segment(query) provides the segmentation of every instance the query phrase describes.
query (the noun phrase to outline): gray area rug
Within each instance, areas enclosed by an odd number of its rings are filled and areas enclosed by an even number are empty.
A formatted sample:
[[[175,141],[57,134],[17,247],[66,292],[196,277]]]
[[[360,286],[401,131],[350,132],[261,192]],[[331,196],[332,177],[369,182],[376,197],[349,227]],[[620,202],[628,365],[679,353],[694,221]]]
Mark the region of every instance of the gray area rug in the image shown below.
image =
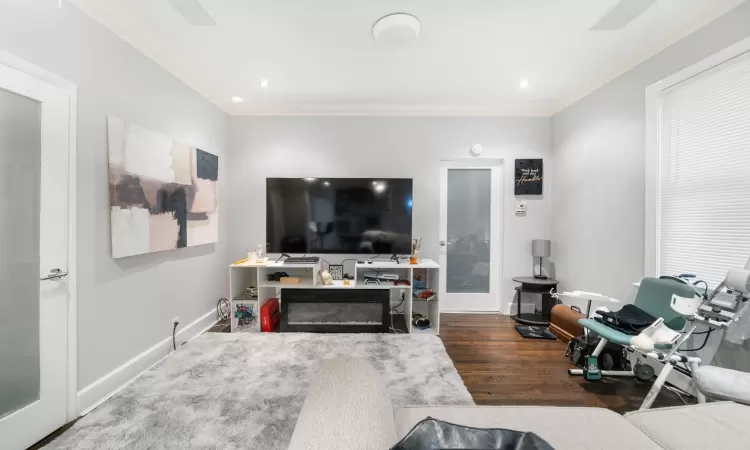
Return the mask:
[[[286,449],[310,384],[322,360],[343,355],[365,358],[382,374],[394,405],[474,405],[473,401],[438,337],[429,335],[370,334],[244,333],[207,333],[194,339],[141,376],[125,389],[90,413],[46,447],[64,449]]]

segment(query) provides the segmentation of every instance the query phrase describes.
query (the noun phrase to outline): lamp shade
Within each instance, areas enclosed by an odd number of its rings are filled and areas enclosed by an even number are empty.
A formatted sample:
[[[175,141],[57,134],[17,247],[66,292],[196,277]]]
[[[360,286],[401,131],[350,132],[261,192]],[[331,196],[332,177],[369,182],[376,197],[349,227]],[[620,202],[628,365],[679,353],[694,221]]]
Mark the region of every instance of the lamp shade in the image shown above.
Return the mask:
[[[549,257],[551,253],[551,240],[532,240],[532,257]]]

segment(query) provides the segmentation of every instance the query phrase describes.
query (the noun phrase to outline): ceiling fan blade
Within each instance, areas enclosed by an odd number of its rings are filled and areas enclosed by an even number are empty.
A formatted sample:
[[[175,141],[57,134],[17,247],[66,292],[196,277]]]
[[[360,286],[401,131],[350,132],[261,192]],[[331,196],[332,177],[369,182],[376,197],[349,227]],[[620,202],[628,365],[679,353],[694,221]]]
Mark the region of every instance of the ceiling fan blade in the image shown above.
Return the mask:
[[[611,31],[620,30],[625,27],[654,4],[656,0],[621,0],[616,4],[595,24],[590,29],[590,31]]]
[[[217,24],[214,20],[202,6],[199,0],[168,0],[168,2],[183,18],[188,24],[196,26],[214,26]]]

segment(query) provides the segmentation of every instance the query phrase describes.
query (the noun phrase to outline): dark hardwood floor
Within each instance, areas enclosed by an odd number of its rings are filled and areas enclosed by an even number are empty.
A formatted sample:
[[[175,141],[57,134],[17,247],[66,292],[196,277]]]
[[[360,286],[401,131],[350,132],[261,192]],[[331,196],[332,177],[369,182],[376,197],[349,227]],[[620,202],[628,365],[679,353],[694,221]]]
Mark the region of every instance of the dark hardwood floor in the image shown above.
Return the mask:
[[[489,314],[441,314],[441,337],[448,353],[475,402],[482,405],[530,405],[603,407],[621,413],[637,410],[650,389],[651,384],[639,382],[633,378],[604,378],[597,382],[589,382],[580,377],[569,376],[566,369],[575,367],[565,356],[566,345],[560,341],[529,339],[522,338],[514,328],[516,324],[509,316]],[[684,404],[678,395],[663,388],[653,407],[675,406]],[[229,321],[217,323],[209,332],[229,332]],[[691,403],[695,399],[685,398]]]
[[[515,329],[516,324],[509,316],[473,314],[441,314],[441,337],[448,353],[476,403],[483,405],[535,405],[604,407],[620,413],[637,410],[652,385],[629,378],[605,378],[597,382],[589,382],[580,377],[569,376],[566,369],[575,367],[565,356],[565,344],[555,340],[523,339]],[[684,404],[677,395],[663,388],[653,407],[674,406]]]

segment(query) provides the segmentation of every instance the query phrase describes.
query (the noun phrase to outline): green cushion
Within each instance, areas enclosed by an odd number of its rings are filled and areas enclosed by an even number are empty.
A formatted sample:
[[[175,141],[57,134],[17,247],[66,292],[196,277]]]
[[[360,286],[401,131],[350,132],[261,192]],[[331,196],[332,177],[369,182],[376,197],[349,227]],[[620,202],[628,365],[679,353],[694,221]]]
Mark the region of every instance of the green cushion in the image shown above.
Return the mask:
[[[695,291],[693,287],[677,281],[668,279],[644,278],[641,283],[637,293],[634,305],[656,318],[663,317],[665,325],[676,331],[681,331],[685,323],[685,318],[670,307],[671,299],[673,294],[689,298],[695,296]],[[601,336],[611,342],[622,345],[629,345],[632,336],[616,330],[593,319],[581,319],[577,321],[584,327]],[[672,344],[656,344],[655,347],[659,349],[670,349]]]
[[[617,344],[626,346],[630,345],[630,340],[633,336],[621,332],[593,319],[579,319],[578,323],[587,329],[597,334],[610,342]],[[670,344],[656,344],[655,348],[664,349],[672,348]]]
[[[666,325],[673,330],[677,331],[681,331],[685,323],[685,318],[671,308],[671,299],[673,294],[683,297],[691,298],[695,295],[695,291],[692,286],[670,279],[644,278],[641,282],[634,303],[635,306],[657,318],[662,317]]]

